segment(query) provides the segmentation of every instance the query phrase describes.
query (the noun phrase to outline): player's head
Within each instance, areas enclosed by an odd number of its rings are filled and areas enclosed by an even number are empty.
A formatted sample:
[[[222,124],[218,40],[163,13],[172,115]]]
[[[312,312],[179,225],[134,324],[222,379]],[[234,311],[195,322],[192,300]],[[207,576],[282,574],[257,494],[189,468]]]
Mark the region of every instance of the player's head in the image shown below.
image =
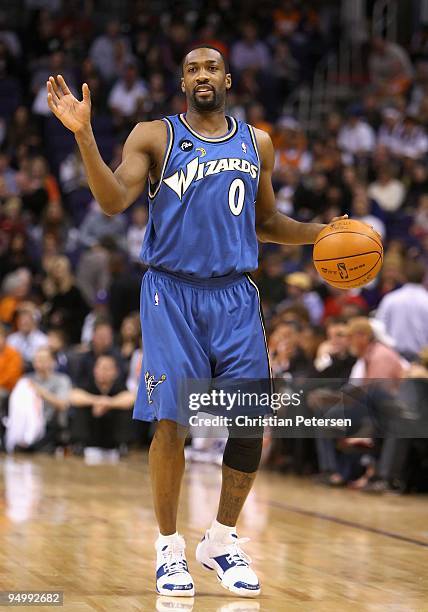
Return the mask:
[[[226,91],[231,88],[231,76],[228,70],[225,59],[220,51],[210,46],[202,46],[192,49],[184,58],[182,64],[182,74],[181,87],[186,96],[188,107],[196,110],[200,112],[218,110],[224,108],[225,104]]]

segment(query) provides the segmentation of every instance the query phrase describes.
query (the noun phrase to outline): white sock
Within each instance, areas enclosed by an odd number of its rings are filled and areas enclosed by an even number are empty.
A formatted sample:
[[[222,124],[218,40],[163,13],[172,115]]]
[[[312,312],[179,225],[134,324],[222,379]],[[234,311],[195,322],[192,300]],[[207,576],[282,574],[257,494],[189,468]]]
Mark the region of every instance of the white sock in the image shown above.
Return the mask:
[[[158,539],[157,541],[158,545],[168,545],[174,542],[178,535],[179,535],[177,531],[173,534],[169,535],[163,535],[159,533]]]
[[[222,539],[232,534],[236,534],[236,526],[232,527],[224,525],[219,522],[215,519],[214,519],[209,530],[211,536],[215,539]]]

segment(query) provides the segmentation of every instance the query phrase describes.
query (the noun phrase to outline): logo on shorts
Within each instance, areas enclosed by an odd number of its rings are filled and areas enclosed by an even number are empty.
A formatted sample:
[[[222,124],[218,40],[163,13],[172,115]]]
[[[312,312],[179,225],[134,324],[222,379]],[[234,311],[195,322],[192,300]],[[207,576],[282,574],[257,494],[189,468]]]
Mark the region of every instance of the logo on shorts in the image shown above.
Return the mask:
[[[186,139],[182,139],[179,143],[179,146],[181,150],[185,152],[190,151],[192,150],[194,145],[193,144],[190,140]]]
[[[145,381],[148,399],[149,404],[153,403],[153,400],[151,398],[154,390],[159,384],[163,383],[166,379],[166,375],[164,374],[161,375],[160,379],[156,381],[154,375],[151,375],[149,371],[146,371],[145,376]]]
[[[159,306],[159,295],[157,291],[156,291],[154,295],[154,302],[156,306]]]

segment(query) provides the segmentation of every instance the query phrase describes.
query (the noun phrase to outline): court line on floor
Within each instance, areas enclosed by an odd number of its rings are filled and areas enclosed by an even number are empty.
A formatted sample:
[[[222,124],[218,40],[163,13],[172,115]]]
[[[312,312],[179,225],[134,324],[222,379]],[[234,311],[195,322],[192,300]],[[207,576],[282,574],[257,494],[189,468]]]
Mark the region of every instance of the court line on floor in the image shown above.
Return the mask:
[[[383,536],[424,547],[428,547],[428,542],[427,542],[385,530],[369,526],[330,515],[320,512],[307,510],[294,506],[273,501],[269,501],[265,502],[261,502],[273,507],[302,515],[308,516],[361,530]]]

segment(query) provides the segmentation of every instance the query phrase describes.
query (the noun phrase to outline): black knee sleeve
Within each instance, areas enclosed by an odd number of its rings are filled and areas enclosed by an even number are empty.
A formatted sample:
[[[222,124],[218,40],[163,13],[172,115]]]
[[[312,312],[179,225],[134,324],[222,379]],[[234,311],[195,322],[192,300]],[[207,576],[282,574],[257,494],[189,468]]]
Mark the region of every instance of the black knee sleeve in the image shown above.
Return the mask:
[[[250,437],[236,437],[236,432],[230,431],[228,440],[226,444],[222,462],[228,467],[241,472],[250,473],[257,471],[260,461],[262,449],[263,437],[263,430],[256,432],[253,430]]]

